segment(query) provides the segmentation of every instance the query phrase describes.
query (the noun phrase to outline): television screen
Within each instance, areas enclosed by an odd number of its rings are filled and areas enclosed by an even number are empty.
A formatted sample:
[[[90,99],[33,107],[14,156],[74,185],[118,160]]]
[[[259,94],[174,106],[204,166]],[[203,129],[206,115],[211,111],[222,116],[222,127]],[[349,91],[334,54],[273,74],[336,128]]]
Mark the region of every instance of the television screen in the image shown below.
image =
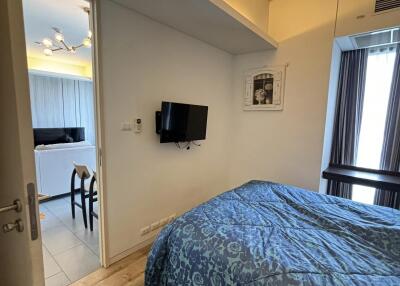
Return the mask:
[[[169,102],[162,102],[160,136],[160,143],[177,142],[188,142],[198,140],[202,140],[206,138],[207,117],[208,113],[208,107],[206,106],[194,105]]]

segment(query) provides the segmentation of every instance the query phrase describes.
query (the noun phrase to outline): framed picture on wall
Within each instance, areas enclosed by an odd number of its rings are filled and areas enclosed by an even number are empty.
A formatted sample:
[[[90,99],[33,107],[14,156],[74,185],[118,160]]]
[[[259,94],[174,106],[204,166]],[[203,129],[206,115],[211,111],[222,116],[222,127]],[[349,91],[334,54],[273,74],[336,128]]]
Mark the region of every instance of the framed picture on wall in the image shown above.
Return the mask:
[[[266,67],[250,70],[246,73],[245,80],[244,110],[283,110],[284,88],[286,66],[275,66],[273,67]]]

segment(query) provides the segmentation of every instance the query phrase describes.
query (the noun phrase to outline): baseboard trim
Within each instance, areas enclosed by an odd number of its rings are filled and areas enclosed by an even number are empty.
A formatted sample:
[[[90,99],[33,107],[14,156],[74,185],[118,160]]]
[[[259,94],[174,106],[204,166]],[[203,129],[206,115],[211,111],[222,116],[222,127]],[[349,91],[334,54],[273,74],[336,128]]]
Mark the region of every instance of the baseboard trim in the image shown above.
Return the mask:
[[[138,244],[133,247],[126,250],[110,258],[108,262],[109,262],[109,265],[111,265],[119,261],[133,253],[152,244],[157,236],[158,235],[155,235]]]
[[[39,203],[46,202],[62,198],[66,197],[70,197],[71,194],[69,193],[62,193],[64,194],[60,194],[51,196],[47,196],[41,199],[39,199]],[[80,194],[80,192],[81,191],[77,190],[76,189],[75,194]]]

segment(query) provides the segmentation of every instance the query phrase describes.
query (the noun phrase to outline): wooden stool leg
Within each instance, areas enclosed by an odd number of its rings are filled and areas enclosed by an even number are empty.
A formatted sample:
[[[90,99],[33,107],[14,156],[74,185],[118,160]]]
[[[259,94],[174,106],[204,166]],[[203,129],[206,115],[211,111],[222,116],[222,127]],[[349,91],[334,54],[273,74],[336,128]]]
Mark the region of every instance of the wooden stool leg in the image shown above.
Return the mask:
[[[93,231],[93,209],[94,197],[93,199],[94,194],[94,190],[95,177],[93,176],[90,184],[89,193],[89,219],[90,231]]]
[[[89,221],[90,231],[93,231],[93,213],[92,215],[93,211],[93,202],[92,193],[89,197]]]
[[[86,206],[85,189],[84,183],[84,179],[81,179],[81,188],[80,186],[81,202],[82,210],[84,225],[86,229],[87,227],[87,221]]]
[[[71,180],[71,181],[70,200],[71,198],[71,208],[72,218],[75,219],[75,178],[76,172],[75,167],[72,173]]]

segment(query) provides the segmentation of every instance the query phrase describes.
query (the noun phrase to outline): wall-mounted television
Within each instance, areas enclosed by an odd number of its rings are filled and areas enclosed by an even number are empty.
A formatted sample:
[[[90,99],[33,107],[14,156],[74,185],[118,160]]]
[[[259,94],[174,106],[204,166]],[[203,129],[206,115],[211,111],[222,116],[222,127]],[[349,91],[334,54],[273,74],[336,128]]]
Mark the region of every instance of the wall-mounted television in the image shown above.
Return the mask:
[[[160,136],[160,143],[179,142],[190,142],[200,140],[204,140],[206,137],[208,106],[195,105],[171,102],[162,102],[161,111],[156,112],[156,131]]]
[[[38,145],[44,145],[64,143],[69,143],[80,142],[85,140],[85,131],[84,127],[75,127],[71,128],[33,128],[34,136],[34,143],[35,147]]]

